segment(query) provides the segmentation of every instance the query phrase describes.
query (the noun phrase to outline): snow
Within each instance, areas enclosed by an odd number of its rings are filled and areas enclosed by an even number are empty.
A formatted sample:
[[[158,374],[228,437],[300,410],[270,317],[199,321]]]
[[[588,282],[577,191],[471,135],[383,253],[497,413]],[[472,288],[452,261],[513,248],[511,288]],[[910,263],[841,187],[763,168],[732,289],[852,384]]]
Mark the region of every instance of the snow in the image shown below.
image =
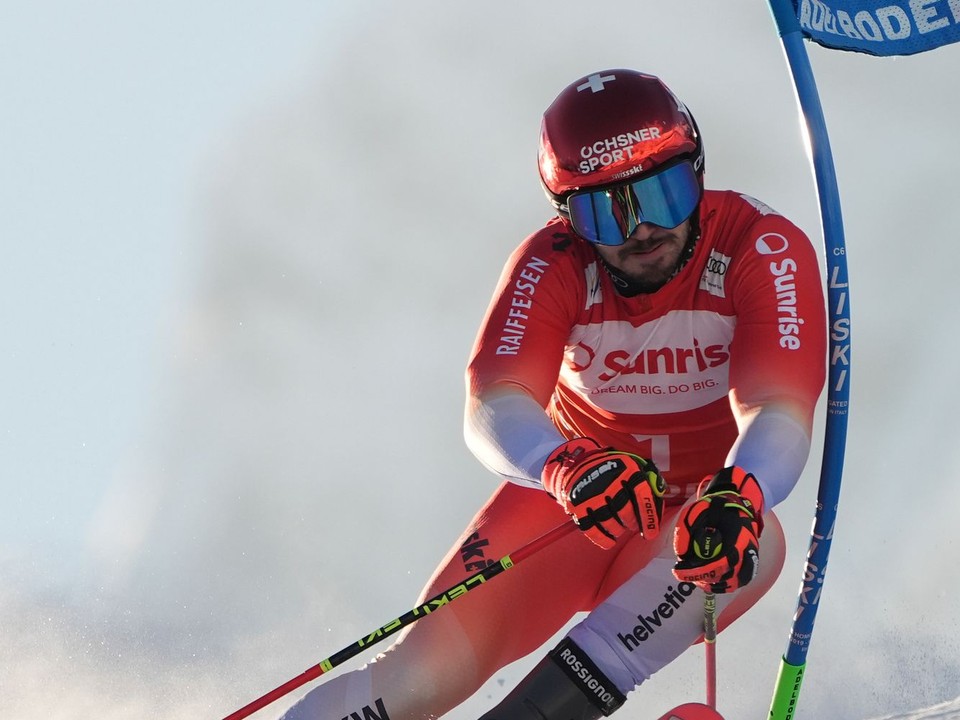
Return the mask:
[[[874,720],[956,720],[960,719],[960,696],[957,699],[938,704],[927,708],[902,714],[885,715]]]
[[[2,14],[0,80],[11,112],[0,114],[0,193],[2,375],[0,474],[0,705],[9,719],[219,718],[404,611],[495,481],[467,452],[460,434],[463,364],[504,258],[549,213],[533,165],[540,112],[559,89],[583,72],[626,65],[660,74],[691,107],[706,138],[708,186],[736,188],[759,198],[818,235],[816,201],[782,57],[764,3],[506,3],[308,3],[280,0],[272,4],[234,3],[229,14],[178,1],[161,13],[112,4],[79,10],[72,3],[20,4]],[[955,314],[957,156],[956,46],[912,58],[885,60],[811,49],[838,168],[851,272],[853,395],[841,511],[797,717],[838,720],[956,716],[959,679],[955,513],[959,504]],[[819,447],[781,516],[791,544],[786,571],[766,599],[718,641],[721,710],[738,719],[765,715],[796,599],[817,481]],[[635,694],[637,718],[700,697],[703,657],[693,650]],[[538,656],[505,668],[449,718],[474,718],[504,695]]]

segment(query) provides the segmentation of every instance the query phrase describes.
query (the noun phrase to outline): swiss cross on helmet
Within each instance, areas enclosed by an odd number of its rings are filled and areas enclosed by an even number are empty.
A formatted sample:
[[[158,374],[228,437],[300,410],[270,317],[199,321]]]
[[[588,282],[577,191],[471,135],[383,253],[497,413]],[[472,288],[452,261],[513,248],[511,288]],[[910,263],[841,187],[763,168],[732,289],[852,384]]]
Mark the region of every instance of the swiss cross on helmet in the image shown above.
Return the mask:
[[[647,222],[673,229],[692,216],[699,205],[703,186],[703,149],[699,132],[689,109],[656,77],[631,70],[615,69],[594,73],[567,86],[547,109],[542,120],[539,149],[539,171],[545,191],[558,213],[570,220],[575,231],[590,242],[606,245],[621,245],[637,225]]]

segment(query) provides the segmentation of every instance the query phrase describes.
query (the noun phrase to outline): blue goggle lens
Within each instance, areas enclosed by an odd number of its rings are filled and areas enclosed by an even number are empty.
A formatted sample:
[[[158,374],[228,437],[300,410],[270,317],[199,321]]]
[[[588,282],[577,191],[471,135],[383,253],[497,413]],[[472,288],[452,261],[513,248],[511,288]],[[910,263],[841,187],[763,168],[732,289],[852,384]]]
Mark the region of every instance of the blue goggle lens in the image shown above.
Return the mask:
[[[701,190],[699,181],[691,163],[683,162],[667,168],[652,176],[603,189],[572,194],[567,202],[571,224],[579,235],[590,242],[603,245],[621,245],[641,223],[649,223],[666,228],[675,228],[691,216],[700,200]]]

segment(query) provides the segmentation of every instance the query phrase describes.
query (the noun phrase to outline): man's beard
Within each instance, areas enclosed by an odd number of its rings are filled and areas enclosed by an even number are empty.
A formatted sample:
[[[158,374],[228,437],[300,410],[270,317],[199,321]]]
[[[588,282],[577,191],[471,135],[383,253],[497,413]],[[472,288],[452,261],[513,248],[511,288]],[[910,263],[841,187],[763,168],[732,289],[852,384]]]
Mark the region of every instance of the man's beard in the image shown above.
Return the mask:
[[[626,297],[631,297],[641,294],[650,294],[656,292],[673,279],[691,258],[700,235],[699,223],[691,223],[686,241],[673,268],[652,277],[646,277],[619,269],[607,263],[598,252],[597,255],[620,295]]]

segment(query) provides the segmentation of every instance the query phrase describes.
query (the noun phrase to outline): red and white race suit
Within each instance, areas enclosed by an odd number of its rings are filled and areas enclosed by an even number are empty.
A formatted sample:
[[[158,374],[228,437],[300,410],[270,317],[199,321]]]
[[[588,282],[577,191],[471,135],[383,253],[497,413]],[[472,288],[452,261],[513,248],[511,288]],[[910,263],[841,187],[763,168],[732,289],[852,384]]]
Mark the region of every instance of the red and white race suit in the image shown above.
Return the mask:
[[[701,236],[688,263],[657,292],[624,297],[590,245],[572,234],[564,220],[553,220],[522,243],[507,263],[477,339],[467,372],[466,440],[483,463],[505,479],[447,554],[420,597],[422,603],[570,519],[539,483],[545,457],[567,439],[586,435],[607,446],[653,458],[671,487],[660,535],[652,541],[633,534],[606,551],[574,531],[408,629],[377,661],[318,686],[284,715],[285,720],[347,717],[436,718],[466,699],[501,668],[543,646],[581,610],[589,614],[568,633],[612,684],[626,694],[697,641],[703,629],[703,608],[693,585],[674,580],[671,538],[680,505],[704,477],[731,463],[757,475],[768,510],[786,497],[796,483],[808,455],[813,412],[824,382],[826,343],[824,299],[816,252],[800,229],[758,201],[730,192],[706,191],[701,207]],[[721,630],[760,598],[778,576],[784,557],[783,530],[769,511],[760,545],[759,574],[748,586],[718,597]]]
[[[794,225],[758,201],[730,192],[706,191],[701,210],[702,235],[692,258],[676,277],[655,293],[622,297],[591,246],[572,235],[567,225],[558,218],[527,239],[514,253],[502,276],[477,341],[468,370],[467,442],[478,456],[492,470],[517,482],[538,484],[544,458],[566,439],[581,436],[652,459],[668,481],[670,497],[676,503],[691,495],[702,478],[724,466],[743,425],[761,408],[776,408],[782,416],[766,432],[787,434],[772,448],[808,437],[815,404],[823,386],[825,362],[824,300],[817,257],[807,237]],[[750,468],[762,483],[769,508],[788,494],[805,462],[808,448],[789,447],[788,463],[779,452],[750,453]]]

